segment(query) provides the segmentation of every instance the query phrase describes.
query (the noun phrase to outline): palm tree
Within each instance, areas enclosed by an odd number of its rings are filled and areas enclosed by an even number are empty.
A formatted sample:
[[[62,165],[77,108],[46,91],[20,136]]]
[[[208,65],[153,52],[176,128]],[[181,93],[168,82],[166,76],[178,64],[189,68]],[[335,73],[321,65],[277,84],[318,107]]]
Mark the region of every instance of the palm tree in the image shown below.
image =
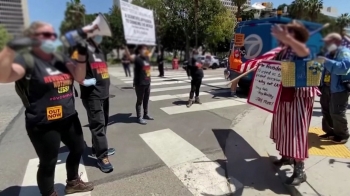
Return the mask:
[[[240,18],[240,17],[242,13],[241,13],[243,9],[242,9],[245,4],[246,4],[247,0],[230,0],[232,1],[232,5],[237,7],[237,9],[236,18]]]
[[[80,0],[72,0],[69,2],[67,2],[66,6],[65,17],[61,24],[60,29],[61,34],[66,33],[67,31],[75,29],[83,26],[85,21],[85,6],[82,4],[81,4]]]
[[[293,1],[289,7],[289,15],[291,18],[298,19],[303,19],[303,18],[305,15],[305,8],[307,4],[307,0],[297,0]]]
[[[339,33],[343,33],[344,29],[345,28],[350,25],[350,15],[347,13],[343,13],[345,14],[341,14],[341,16],[339,16],[336,20],[336,24],[338,28]]]
[[[321,0],[308,0],[306,1],[307,15],[309,20],[315,23],[318,18],[320,13],[323,8],[323,1]]]

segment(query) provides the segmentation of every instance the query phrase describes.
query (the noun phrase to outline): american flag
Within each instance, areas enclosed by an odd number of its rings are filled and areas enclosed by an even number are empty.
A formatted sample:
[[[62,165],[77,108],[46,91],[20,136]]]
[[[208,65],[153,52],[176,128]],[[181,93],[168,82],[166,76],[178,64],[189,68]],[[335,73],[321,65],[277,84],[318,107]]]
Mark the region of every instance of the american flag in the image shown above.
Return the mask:
[[[341,45],[345,47],[350,48],[350,39],[347,37],[343,37],[342,42],[342,44]]]
[[[282,48],[281,47],[277,47],[265,53],[264,54],[253,59],[248,60],[244,63],[241,66],[240,72],[243,73],[244,73],[249,70],[257,66],[261,61],[265,60],[269,60],[273,59],[276,55],[276,54],[280,52]]]

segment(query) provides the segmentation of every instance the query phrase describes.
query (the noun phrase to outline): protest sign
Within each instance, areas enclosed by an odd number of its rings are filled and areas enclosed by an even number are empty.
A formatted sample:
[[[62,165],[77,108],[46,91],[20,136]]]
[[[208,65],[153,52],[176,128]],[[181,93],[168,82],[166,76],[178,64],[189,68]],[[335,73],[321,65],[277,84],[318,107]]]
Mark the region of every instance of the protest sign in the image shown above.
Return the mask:
[[[277,61],[262,61],[258,66],[253,80],[248,99],[248,103],[267,111],[273,113],[277,112],[276,111],[279,103],[281,90],[281,62]]]
[[[120,7],[122,16],[122,20],[124,29],[124,34],[127,44],[134,44],[139,45],[143,44],[148,45],[156,45],[155,28],[154,20],[153,11],[134,5],[124,1],[120,1]]]

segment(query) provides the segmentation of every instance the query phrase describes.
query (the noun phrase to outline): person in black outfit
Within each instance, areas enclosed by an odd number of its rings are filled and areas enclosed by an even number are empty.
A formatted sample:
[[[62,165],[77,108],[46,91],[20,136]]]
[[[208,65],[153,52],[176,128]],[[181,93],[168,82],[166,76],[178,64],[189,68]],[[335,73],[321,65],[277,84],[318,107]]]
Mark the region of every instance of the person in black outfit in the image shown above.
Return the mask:
[[[191,83],[191,90],[189,95],[189,99],[187,105],[187,107],[191,107],[193,103],[202,104],[200,101],[199,96],[200,88],[202,83],[202,79],[204,76],[202,65],[198,58],[198,54],[199,54],[197,50],[193,50],[192,55],[191,62],[188,66],[186,70],[187,70],[187,75],[192,78]],[[194,96],[195,94],[195,100],[193,100]]]
[[[131,77],[130,68],[130,60],[125,53],[122,58],[122,63],[125,73],[126,77]]]
[[[152,56],[153,51],[152,49],[152,52],[148,52],[147,47],[144,45],[140,45],[136,47],[136,48],[134,57],[130,57],[133,61],[135,66],[134,67],[134,86],[137,98],[136,104],[136,108],[137,122],[144,125],[148,123],[144,120],[153,120],[155,119],[148,115],[148,105],[150,93],[151,73],[151,67],[149,61],[149,57]],[[143,105],[143,111],[144,109],[143,118],[141,115],[141,105]],[[129,52],[126,53],[129,54]]]
[[[46,196],[58,196],[54,189],[54,182],[55,170],[61,141],[67,146],[70,152],[66,160],[67,180],[67,184],[64,190],[67,194],[92,191],[94,187],[92,183],[86,183],[81,180],[78,171],[79,165],[85,146],[83,134],[80,122],[75,107],[73,84],[74,80],[79,81],[84,80],[86,68],[85,64],[87,48],[79,45],[79,58],[76,64],[61,54],[54,53],[55,47],[54,42],[57,37],[53,27],[49,24],[41,22],[33,22],[24,33],[25,37],[20,40],[14,40],[7,45],[0,53],[0,83],[6,83],[15,82],[16,90],[22,101],[25,107],[25,120],[27,133],[39,158],[39,164],[37,174],[37,182],[41,195]],[[26,50],[28,46],[32,46],[29,52],[19,53],[15,58],[15,51]],[[31,45],[34,39],[41,44]],[[84,32],[81,28],[79,31]],[[23,40],[27,40],[26,44]]]
[[[157,58],[158,67],[159,73],[159,77],[163,77],[164,75],[164,61],[163,56],[161,52],[159,52]]]
[[[108,144],[106,135],[108,123],[109,113],[109,94],[110,80],[107,65],[105,61],[105,56],[103,52],[99,46],[102,41],[102,36],[95,36],[88,40],[88,60],[86,66],[86,75],[85,82],[93,79],[97,80],[95,85],[84,85],[82,82],[80,86],[81,92],[81,96],[82,102],[87,112],[88,119],[89,123],[89,127],[92,134],[92,156],[96,156],[97,160],[97,164],[102,172],[108,173],[113,171],[113,167],[108,158],[108,156],[115,154],[115,148],[108,148]]]

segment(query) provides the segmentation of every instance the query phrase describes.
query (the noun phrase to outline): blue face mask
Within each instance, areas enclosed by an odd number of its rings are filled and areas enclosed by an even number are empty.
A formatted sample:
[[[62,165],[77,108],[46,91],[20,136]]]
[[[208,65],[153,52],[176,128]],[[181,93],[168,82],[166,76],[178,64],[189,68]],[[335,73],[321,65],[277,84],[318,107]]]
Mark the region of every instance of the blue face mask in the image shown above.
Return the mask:
[[[86,79],[81,83],[82,85],[87,87],[96,85],[96,79],[94,78],[90,78],[92,79]]]
[[[100,44],[102,42],[103,38],[102,36],[98,35],[96,35],[96,37],[95,35],[93,39],[96,44]]]
[[[54,41],[50,40],[46,40],[42,41],[42,42],[40,46],[40,48],[44,53],[48,54],[52,54],[55,50],[56,48],[54,44]]]

